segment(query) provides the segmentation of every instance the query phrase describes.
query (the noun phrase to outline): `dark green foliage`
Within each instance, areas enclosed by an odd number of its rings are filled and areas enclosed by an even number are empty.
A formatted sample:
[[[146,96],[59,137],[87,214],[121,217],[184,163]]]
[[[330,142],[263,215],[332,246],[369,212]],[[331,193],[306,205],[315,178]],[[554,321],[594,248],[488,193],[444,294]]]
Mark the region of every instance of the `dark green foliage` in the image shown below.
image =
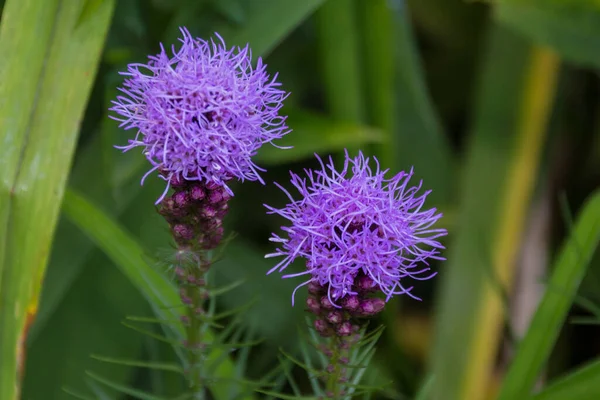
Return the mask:
[[[479,400],[499,390],[503,399],[567,400],[600,398],[597,336],[600,331],[600,255],[598,251],[597,188],[600,183],[600,78],[600,7],[596,0],[172,0],[0,0],[0,278],[0,400],[16,400],[16,372],[23,367],[23,400],[186,399],[184,328],[179,317],[184,309],[172,277],[173,250],[168,227],[153,205],[164,184],[153,176],[139,187],[148,162],[138,151],[122,154],[112,147],[132,137],[107,116],[127,63],[143,61],[177,39],[181,24],[203,38],[218,31],[229,45],[250,45],[255,59],[260,55],[291,94],[284,109],[293,132],[278,143],[292,150],[263,147],[255,158],[258,165],[266,167],[266,187],[254,182],[231,185],[235,193],[225,225],[230,238],[218,254],[210,278],[209,314],[202,317],[206,347],[204,377],[213,399],[315,399],[325,395],[320,377],[327,360],[315,347],[320,339],[304,322],[305,291],[299,291],[292,309],[291,292],[300,281],[265,275],[274,262],[263,257],[275,247],[267,238],[282,225],[282,218],[265,215],[264,202],[277,207],[288,200],[273,184],[274,180],[289,189],[289,171],[316,166],[313,154],[340,156],[344,148],[375,154],[392,173],[412,168],[432,192],[426,205],[443,210],[442,226],[448,229],[446,261],[431,265],[440,275],[431,281],[416,283],[415,292],[424,300],[393,299],[372,326],[384,325],[385,331],[371,330],[349,364],[352,374],[345,388],[356,399]],[[515,310],[536,309],[518,295],[537,291],[541,284],[545,290],[528,329],[515,327]],[[521,272],[540,267],[537,282],[524,282]],[[536,252],[535,261],[519,262],[519,253]],[[305,268],[300,260],[289,267],[292,274]]]

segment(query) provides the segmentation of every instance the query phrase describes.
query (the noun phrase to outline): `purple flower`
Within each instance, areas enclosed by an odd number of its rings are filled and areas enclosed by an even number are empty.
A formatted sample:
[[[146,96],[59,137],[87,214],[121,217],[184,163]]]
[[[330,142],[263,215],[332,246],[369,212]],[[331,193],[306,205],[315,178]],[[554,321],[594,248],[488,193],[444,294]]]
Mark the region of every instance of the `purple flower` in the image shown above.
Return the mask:
[[[406,280],[426,280],[436,275],[429,268],[428,259],[443,260],[438,250],[444,248],[436,239],[447,234],[446,229],[434,229],[433,224],[443,216],[434,209],[423,210],[423,205],[430,190],[418,195],[422,183],[417,186],[408,186],[414,171],[400,173],[390,179],[384,177],[387,170],[381,172],[377,159],[374,172],[369,166],[369,159],[360,154],[354,158],[349,158],[347,151],[343,171],[337,172],[331,159],[327,165],[317,156],[322,168],[316,171],[306,170],[306,179],[291,172],[291,181],[300,193],[300,198],[295,200],[289,192],[279,185],[291,201],[285,208],[277,209],[266,205],[270,214],[278,214],[290,221],[292,225],[281,228],[287,234],[285,238],[274,234],[270,240],[280,244],[280,248],[265,257],[283,256],[283,260],[268,272],[283,271],[298,257],[306,258],[306,271],[282,276],[286,278],[307,275],[309,279],[295,289],[311,282],[326,288],[329,300],[337,307],[341,299],[357,295],[365,290],[364,285],[372,281],[376,288],[384,293],[387,301],[394,295],[407,294],[415,298],[411,293],[412,287]]]
[[[173,57],[169,56],[162,45],[159,55],[149,57],[148,64],[130,64],[122,75],[128,76],[120,90],[124,95],[119,96],[110,110],[117,114],[114,119],[121,122],[120,127],[138,130],[135,138],[129,140],[129,145],[117,147],[125,151],[140,147],[153,168],[143,177],[156,170],[167,183],[166,193],[171,183],[183,180],[213,182],[220,185],[233,178],[263,182],[258,172],[263,170],[253,163],[252,158],[263,144],[280,138],[289,132],[285,117],[278,114],[288,94],[281,89],[276,75],[272,78],[266,73],[266,66],[259,57],[255,68],[251,63],[251,51],[248,47],[227,49],[222,38],[217,34],[218,42],[193,38],[186,28],[182,28],[181,48],[172,47]]]

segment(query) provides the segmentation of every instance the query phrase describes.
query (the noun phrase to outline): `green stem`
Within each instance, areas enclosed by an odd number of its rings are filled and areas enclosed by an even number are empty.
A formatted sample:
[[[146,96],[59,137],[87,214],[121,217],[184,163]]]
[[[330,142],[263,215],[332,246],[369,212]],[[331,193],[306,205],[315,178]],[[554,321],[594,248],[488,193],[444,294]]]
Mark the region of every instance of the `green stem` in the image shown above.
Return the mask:
[[[332,336],[330,343],[330,349],[332,353],[330,360],[330,364],[333,368],[328,377],[326,384],[326,390],[327,396],[333,399],[338,399],[342,397],[340,382],[343,370],[341,361],[342,355],[342,344],[343,338],[336,336]]]
[[[204,390],[202,379],[202,354],[203,350],[201,340],[201,333],[204,321],[200,318],[204,311],[204,302],[205,300],[203,284],[206,271],[210,263],[205,254],[201,250],[196,253],[199,258],[198,265],[192,267],[189,272],[193,279],[192,283],[188,284],[187,293],[191,301],[188,312],[189,323],[186,330],[189,353],[189,375],[190,389],[195,399],[204,399]]]

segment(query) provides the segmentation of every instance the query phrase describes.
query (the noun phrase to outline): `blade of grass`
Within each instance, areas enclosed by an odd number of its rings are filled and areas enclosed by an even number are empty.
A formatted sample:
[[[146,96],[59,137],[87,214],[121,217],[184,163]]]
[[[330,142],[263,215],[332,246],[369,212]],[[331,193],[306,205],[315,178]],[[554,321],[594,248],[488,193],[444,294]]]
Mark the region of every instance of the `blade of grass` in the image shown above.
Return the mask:
[[[315,14],[315,19],[318,36],[323,83],[323,88],[326,106],[332,117],[339,120],[357,123],[364,122],[364,110],[358,49],[359,47],[355,0],[327,1]]]
[[[435,380],[433,375],[428,375],[422,384],[415,397],[415,400],[428,400],[430,399]]]
[[[96,249],[95,258],[88,263],[86,273],[80,274],[74,282],[72,288],[56,309],[43,332],[33,341],[28,343],[26,369],[22,395],[22,399],[64,399],[61,386],[77,390],[87,391],[83,370],[91,369],[113,381],[125,384],[135,376],[135,369],[121,366],[117,368],[107,364],[102,364],[90,358],[91,353],[108,355],[117,354],[121,357],[134,359],[144,357],[142,343],[145,338],[138,333],[124,326],[120,322],[124,315],[151,315],[152,311],[145,300],[117,268],[110,268],[111,263],[103,253]]]
[[[432,203],[447,203],[450,195],[453,162],[450,148],[429,95],[414,37],[406,2],[379,0],[360,2],[360,12],[364,39],[363,48],[364,72],[368,111],[368,122],[384,130],[386,139],[377,149],[383,165],[395,171],[404,170],[414,165],[416,175],[435,189],[430,196]]]
[[[591,259],[600,241],[600,191],[597,191],[583,208],[570,236],[558,256],[545,294],[533,317],[526,335],[520,343],[517,352],[502,384],[498,400],[525,398],[530,394],[540,370],[547,360],[563,325]]]
[[[450,196],[450,191],[452,157],[451,150],[440,125],[426,86],[406,4],[402,5],[385,0],[358,1],[363,57],[365,104],[367,115],[367,123],[382,130],[383,140],[372,147],[385,168],[391,168],[392,173],[396,173],[413,165],[418,176],[424,179],[427,185],[434,188],[429,201],[444,209]],[[393,346],[384,356],[399,378],[399,387],[403,391],[413,391],[418,378],[411,362],[399,346]],[[383,315],[388,326],[396,325],[401,299],[395,298],[389,303]],[[387,330],[388,343],[398,343],[399,330]]]
[[[565,59],[583,66],[596,67],[600,66],[600,56],[597,50],[600,45],[600,3],[594,0],[565,1],[561,0],[499,0],[495,6],[495,16],[497,20],[514,30],[526,36],[535,42],[551,47]]]
[[[554,382],[550,383],[546,388],[539,393],[531,397],[531,400],[569,400],[573,399],[582,400],[594,400],[600,398],[600,360],[596,360],[580,368],[564,377],[558,379]]]
[[[111,219],[82,196],[68,189],[65,194],[63,209],[64,214],[98,245],[121,270],[147,299],[154,309],[159,318],[178,319],[177,308],[183,306],[178,293],[171,281],[147,264],[142,257],[145,251],[133,238]],[[219,377],[235,377],[235,368],[229,357],[220,364],[215,374]],[[217,399],[225,399],[229,390],[226,383],[216,382],[210,387]],[[221,357],[224,349],[216,347],[209,353],[207,362]],[[183,338],[184,334],[182,323],[174,323],[170,325],[177,337]],[[204,341],[211,344],[215,338],[211,331],[207,329]]]
[[[361,32],[362,44],[361,48],[364,83],[365,107],[366,119],[369,124],[381,128],[384,133],[384,142],[377,146],[377,154],[384,167],[395,167],[393,153],[385,148],[391,141],[391,135],[394,130],[395,114],[395,71],[394,52],[389,50],[394,49],[393,16],[387,0],[373,0],[371,1],[360,1],[357,5],[359,24]]]
[[[491,33],[490,52],[486,60],[478,108],[475,115],[474,131],[466,167],[459,228],[455,234],[454,245],[448,255],[448,270],[439,302],[435,349],[433,354],[434,398],[447,400],[462,399],[477,400],[482,399],[490,379],[490,375],[497,349],[503,318],[501,295],[488,280],[491,270],[505,290],[510,287],[514,270],[514,263],[537,171],[557,79],[558,61],[552,53],[538,48],[530,49],[525,41],[503,28],[494,27]]]
[[[340,151],[346,148],[358,148],[370,143],[379,143],[382,139],[382,133],[379,129],[327,117],[315,113],[299,110],[290,110],[288,123],[294,130],[276,143],[279,146],[294,146],[290,149],[282,150],[273,146],[264,146],[260,149],[256,159],[264,165],[280,164],[313,157],[314,153],[324,153]]]
[[[67,3],[61,0],[37,1],[8,0],[4,6],[0,28],[0,51],[6,55],[0,62],[0,166],[3,175],[0,184],[0,271],[0,352],[2,356],[0,378],[0,398],[9,400],[19,398],[19,378],[22,374],[25,356],[23,347],[29,326],[35,317],[48,255],[81,118],[87,101],[114,6],[114,0],[105,0],[81,20],[81,11],[87,4],[83,0]]]
[[[320,6],[324,3],[324,0],[263,0],[259,2],[245,2],[247,23],[239,27],[225,26],[221,27],[220,33],[230,45],[238,45],[242,46],[249,42],[252,47],[253,54],[257,55],[266,56],[298,25]]]

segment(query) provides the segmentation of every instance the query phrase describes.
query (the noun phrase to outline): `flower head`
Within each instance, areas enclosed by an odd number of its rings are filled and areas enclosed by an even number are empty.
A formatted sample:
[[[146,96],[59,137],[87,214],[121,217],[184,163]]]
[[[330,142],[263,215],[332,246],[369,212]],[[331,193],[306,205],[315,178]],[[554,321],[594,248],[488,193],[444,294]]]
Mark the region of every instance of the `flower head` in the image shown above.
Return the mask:
[[[270,240],[280,244],[280,248],[266,257],[283,256],[283,260],[268,272],[283,271],[298,257],[306,258],[306,271],[295,274],[283,275],[284,278],[306,275],[310,278],[298,287],[311,283],[327,288],[329,301],[338,308],[341,299],[371,290],[379,290],[386,295],[386,300],[397,294],[411,294],[412,287],[405,282],[410,279],[421,280],[429,279],[436,274],[430,270],[428,259],[444,260],[439,255],[439,250],[444,248],[436,239],[447,234],[446,229],[434,229],[433,224],[442,217],[435,209],[422,210],[429,191],[419,194],[422,185],[408,186],[414,171],[400,173],[389,179],[384,178],[387,170],[381,171],[377,159],[375,171],[370,168],[368,159],[361,152],[356,158],[349,158],[347,151],[343,171],[337,172],[331,158],[326,166],[317,155],[322,170],[306,170],[306,179],[291,172],[291,181],[301,195],[297,200],[280,186],[292,202],[280,210],[266,205],[270,213],[276,213],[290,221],[291,226],[281,227],[287,235],[283,237],[274,234]]]
[[[266,73],[266,66],[259,57],[255,68],[251,63],[251,52],[248,47],[227,49],[223,40],[217,33],[218,41],[193,38],[185,28],[181,28],[182,36],[179,50],[172,48],[173,55],[169,56],[161,44],[161,52],[155,56],[149,56],[148,64],[130,64],[123,74],[127,77],[111,110],[117,115],[112,117],[121,122],[120,127],[138,130],[134,139],[130,139],[128,145],[119,147],[125,151],[140,147],[153,168],[143,178],[156,169],[167,182],[167,190],[173,180],[205,181],[224,185],[231,178],[263,181],[259,175],[260,169],[251,159],[263,144],[280,138],[289,132],[285,122],[287,117],[278,115],[288,93],[278,88],[277,75],[272,78]]]

